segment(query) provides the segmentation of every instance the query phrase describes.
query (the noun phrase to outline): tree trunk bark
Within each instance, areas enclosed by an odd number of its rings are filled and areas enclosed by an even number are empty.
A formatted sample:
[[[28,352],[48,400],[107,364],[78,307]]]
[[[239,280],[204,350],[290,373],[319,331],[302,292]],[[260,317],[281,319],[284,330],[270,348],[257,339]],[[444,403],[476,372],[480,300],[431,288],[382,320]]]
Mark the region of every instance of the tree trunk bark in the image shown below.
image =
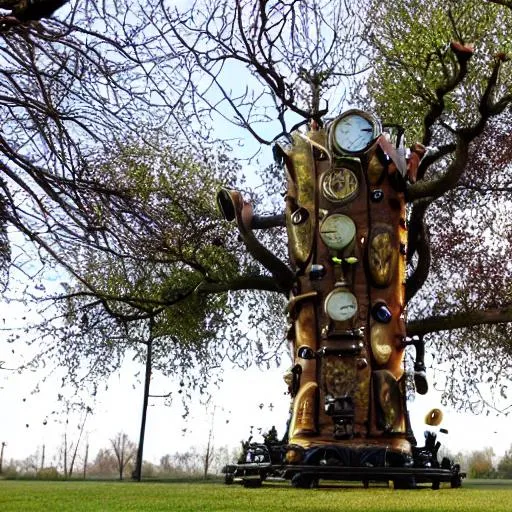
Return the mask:
[[[147,350],[145,370],[145,376],[144,391],[142,411],[140,431],[139,441],[137,449],[137,454],[135,467],[133,475],[133,479],[140,482],[142,478],[143,450],[145,434],[146,420],[150,387],[152,364],[152,338],[151,334],[147,343]]]
[[[120,441],[120,447],[119,454],[120,452],[119,461],[119,469],[120,481],[124,480],[123,479],[123,475],[125,462],[124,463],[125,451],[125,446],[126,436],[125,434],[121,434]]]
[[[88,416],[90,408],[87,408],[85,415],[80,428],[79,436],[74,449],[70,464],[69,471],[69,478],[71,478],[74,468],[74,466],[79,446],[84,429]]]

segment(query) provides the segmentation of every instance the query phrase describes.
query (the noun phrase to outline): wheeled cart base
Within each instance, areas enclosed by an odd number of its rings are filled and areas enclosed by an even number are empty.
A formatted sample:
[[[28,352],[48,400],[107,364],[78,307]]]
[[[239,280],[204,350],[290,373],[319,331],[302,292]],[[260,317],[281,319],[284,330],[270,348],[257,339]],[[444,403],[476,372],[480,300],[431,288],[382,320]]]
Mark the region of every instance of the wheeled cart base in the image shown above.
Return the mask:
[[[438,490],[441,482],[448,482],[452,488],[460,487],[465,474],[460,472],[458,464],[450,469],[434,468],[361,467],[348,467],[321,465],[278,465],[267,463],[244,463],[224,466],[225,484],[240,483],[247,487],[259,487],[267,479],[273,479],[277,478],[291,481],[292,486],[299,488],[317,488],[320,480],[340,481],[361,481],[366,489],[370,482],[388,482],[392,481],[395,489],[412,489],[422,483],[431,483],[432,489]]]

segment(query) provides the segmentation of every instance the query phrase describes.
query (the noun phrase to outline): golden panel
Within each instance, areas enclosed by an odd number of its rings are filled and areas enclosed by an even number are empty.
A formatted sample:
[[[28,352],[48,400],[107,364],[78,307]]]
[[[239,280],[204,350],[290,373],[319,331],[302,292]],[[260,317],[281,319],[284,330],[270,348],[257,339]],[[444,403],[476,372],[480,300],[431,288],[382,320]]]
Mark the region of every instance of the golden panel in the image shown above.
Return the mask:
[[[300,310],[298,310],[298,315],[295,321],[295,340],[294,351],[301,346],[309,346],[313,351],[317,351],[316,326],[316,307],[313,300],[303,300],[300,305]],[[316,381],[317,367],[316,359],[311,360],[301,360],[300,362],[302,369],[301,382]]]
[[[347,168],[339,168],[331,170],[324,174],[322,181],[322,194],[329,200],[335,202],[346,202],[354,198],[357,194],[359,187],[358,179],[353,171]]]
[[[384,171],[384,167],[375,152],[368,165],[368,180],[371,185],[376,185],[380,182],[382,175]]]
[[[291,150],[287,153],[288,159],[287,163],[289,176],[295,190],[289,190],[290,198],[287,210],[287,225],[290,253],[297,263],[306,263],[312,250],[313,240],[315,201],[315,164],[312,153],[312,146],[305,138],[296,133],[293,137],[293,145]],[[300,220],[294,219],[294,213],[300,208],[302,212]]]
[[[353,360],[346,360],[335,357],[325,359],[323,366],[324,389],[327,394],[333,397],[352,396],[354,393],[357,383],[356,369]]]
[[[393,352],[393,345],[389,335],[389,325],[387,324],[375,323],[371,329],[371,343],[372,353],[376,361],[379,365],[383,365],[388,362]]]
[[[315,415],[318,390],[318,384],[315,382],[306,382],[300,389],[296,397],[290,431],[291,433],[291,437],[299,435],[316,433],[316,426]]]
[[[386,370],[378,370],[373,373],[374,393],[377,416],[377,427],[389,433],[405,433],[405,418],[403,410],[403,400],[402,391],[400,388],[400,383],[395,378],[392,373]]]
[[[316,180],[314,175],[315,167],[312,152],[312,147],[310,143],[298,134],[294,134],[293,139],[293,148],[288,154],[293,166],[294,181],[297,189],[297,202],[301,205],[309,209],[313,207],[315,198],[315,186]]]
[[[397,296],[399,304],[403,306],[405,303],[405,287],[407,272],[406,268],[407,264],[406,259],[406,254],[400,254],[400,256],[398,259],[398,292]],[[404,225],[400,227],[399,232],[399,239],[401,245],[402,243],[404,247],[407,247],[408,239],[408,232],[404,221]],[[405,217],[405,202],[402,205],[402,213],[404,219]]]
[[[371,238],[368,257],[369,259],[369,267],[372,280],[376,286],[384,287],[389,286],[393,278],[396,269],[398,257],[398,250],[395,246],[391,231],[379,228]]]
[[[370,397],[370,369],[368,365],[358,370],[356,359],[343,359],[333,356],[325,359],[322,367],[323,385],[324,394],[333,397],[351,396],[354,402],[355,408],[355,432],[361,433],[365,431],[363,425],[367,423]],[[331,424],[332,420],[328,422]]]

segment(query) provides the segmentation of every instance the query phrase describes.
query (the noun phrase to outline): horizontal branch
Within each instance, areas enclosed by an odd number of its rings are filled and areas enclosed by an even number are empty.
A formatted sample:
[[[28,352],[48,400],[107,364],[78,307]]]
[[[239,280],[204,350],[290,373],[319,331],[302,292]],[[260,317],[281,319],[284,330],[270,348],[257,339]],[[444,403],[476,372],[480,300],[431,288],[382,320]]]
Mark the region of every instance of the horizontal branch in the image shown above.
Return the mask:
[[[428,197],[434,199],[439,197],[456,186],[466,167],[468,161],[470,140],[465,137],[458,135],[454,158],[443,175],[437,179],[429,181],[419,181],[407,189],[407,198],[409,202],[419,199]]]
[[[232,291],[245,290],[249,289],[265,291],[286,293],[288,290],[281,288],[273,277],[261,276],[252,276],[242,277],[244,276],[225,282],[203,282],[195,288],[196,293],[204,294],[217,293]]]
[[[421,336],[429,333],[471,327],[486,324],[496,324],[512,322],[512,304],[501,308],[493,308],[485,310],[476,310],[444,315],[433,316],[411,321],[407,323],[407,332],[410,337],[416,335]]]
[[[450,143],[437,148],[433,151],[428,151],[426,155],[422,159],[419,166],[417,179],[422,180],[425,174],[429,167],[435,163],[456,150],[456,143]]]

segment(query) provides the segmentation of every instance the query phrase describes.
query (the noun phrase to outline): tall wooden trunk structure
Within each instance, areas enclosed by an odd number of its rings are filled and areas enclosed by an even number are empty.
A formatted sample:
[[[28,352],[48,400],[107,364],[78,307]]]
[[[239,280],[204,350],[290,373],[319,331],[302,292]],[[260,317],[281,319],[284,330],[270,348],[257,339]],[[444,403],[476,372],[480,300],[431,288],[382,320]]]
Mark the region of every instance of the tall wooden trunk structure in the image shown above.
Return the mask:
[[[407,235],[404,193],[406,160],[381,132],[379,122],[361,111],[348,111],[324,128],[313,125],[307,134],[293,133],[290,146],[281,147],[287,173],[286,219],[290,259],[297,278],[290,297],[288,311],[290,326],[288,335],[295,363],[290,386],[293,402],[289,434],[290,450],[287,455],[288,462],[299,461],[309,448],[331,446],[351,448],[345,455],[371,464],[378,463],[388,450],[407,455],[411,454],[405,399],[405,380],[403,364],[405,344],[405,259]]]

